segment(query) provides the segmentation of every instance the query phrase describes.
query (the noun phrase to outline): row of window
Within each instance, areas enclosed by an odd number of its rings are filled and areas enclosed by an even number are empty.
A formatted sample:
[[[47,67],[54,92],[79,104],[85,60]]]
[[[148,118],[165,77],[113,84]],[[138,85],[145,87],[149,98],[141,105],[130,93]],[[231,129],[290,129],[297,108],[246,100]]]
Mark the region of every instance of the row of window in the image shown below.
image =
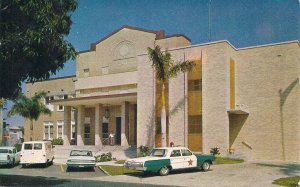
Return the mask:
[[[64,99],[68,99],[68,95],[59,95],[57,96],[49,96],[45,97],[45,99],[44,103],[49,110],[54,111],[54,105],[49,102],[55,99],[59,99],[57,100]],[[64,106],[60,105],[58,105],[56,110],[59,111],[64,111]]]
[[[46,140],[52,140],[54,138],[63,138],[64,125],[64,121],[57,121],[56,126],[57,124],[57,130],[56,137],[54,137],[54,127],[53,122],[44,122],[44,128],[43,139]],[[71,123],[71,139],[75,139],[75,123],[73,120]]]

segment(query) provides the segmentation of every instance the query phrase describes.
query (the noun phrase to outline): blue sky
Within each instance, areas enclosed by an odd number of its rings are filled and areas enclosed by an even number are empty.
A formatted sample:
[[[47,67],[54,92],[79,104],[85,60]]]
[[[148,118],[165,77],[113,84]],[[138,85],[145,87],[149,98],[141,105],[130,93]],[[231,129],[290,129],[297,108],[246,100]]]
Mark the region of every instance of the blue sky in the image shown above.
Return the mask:
[[[67,40],[71,42],[77,51],[85,50],[89,49],[90,44],[110,34],[124,25],[128,25],[145,29],[156,30],[164,30],[167,35],[176,34],[183,34],[190,38],[193,44],[205,43],[209,41],[208,33],[208,4],[209,0],[81,0],[77,9],[72,15],[73,25]],[[295,40],[300,40],[300,0],[211,0],[211,41],[223,40],[227,40],[233,44],[237,48],[274,43]],[[66,76],[75,74],[75,61],[66,62],[65,68],[52,77]],[[23,120],[19,117],[14,117],[7,120],[10,124],[23,125]]]

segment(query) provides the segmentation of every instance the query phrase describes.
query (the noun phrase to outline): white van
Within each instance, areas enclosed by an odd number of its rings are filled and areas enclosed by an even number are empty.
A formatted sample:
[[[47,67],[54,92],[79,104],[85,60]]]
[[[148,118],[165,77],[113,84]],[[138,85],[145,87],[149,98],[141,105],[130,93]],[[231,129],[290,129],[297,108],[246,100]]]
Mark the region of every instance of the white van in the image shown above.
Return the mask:
[[[24,142],[22,145],[22,147],[20,157],[20,165],[21,163],[24,168],[26,165],[33,164],[44,164],[47,166],[50,162],[51,164],[53,163],[54,155],[54,151],[52,145],[53,144],[49,141],[30,141],[28,142]]]

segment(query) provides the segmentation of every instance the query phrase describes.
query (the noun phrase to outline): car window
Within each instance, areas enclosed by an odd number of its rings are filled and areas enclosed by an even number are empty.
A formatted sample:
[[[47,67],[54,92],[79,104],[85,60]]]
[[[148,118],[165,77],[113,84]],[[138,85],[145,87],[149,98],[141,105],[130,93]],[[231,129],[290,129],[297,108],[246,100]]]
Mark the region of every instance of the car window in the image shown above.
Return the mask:
[[[190,150],[185,149],[181,150],[182,152],[182,156],[189,156],[193,154],[189,151]]]
[[[91,151],[81,150],[72,150],[70,154],[70,156],[91,156],[92,158],[93,155]]]
[[[34,146],[34,150],[41,150],[42,148],[42,144],[40,143],[35,143]]]
[[[166,154],[166,149],[153,149],[150,155],[156,157],[164,157]]]
[[[173,150],[170,156],[171,157],[176,157],[181,156],[180,150]]]
[[[16,149],[13,149],[13,153],[16,153],[17,152]]]
[[[8,153],[8,149],[0,149],[0,153]]]
[[[32,144],[25,144],[24,147],[25,150],[32,150]]]
[[[12,150],[9,150],[9,153],[12,153]]]

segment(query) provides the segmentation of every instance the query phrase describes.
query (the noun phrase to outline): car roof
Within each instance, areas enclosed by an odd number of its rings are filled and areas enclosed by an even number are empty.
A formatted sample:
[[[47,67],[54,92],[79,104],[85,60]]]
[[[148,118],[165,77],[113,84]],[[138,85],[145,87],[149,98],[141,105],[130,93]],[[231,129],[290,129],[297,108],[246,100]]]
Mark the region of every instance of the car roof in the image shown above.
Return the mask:
[[[13,149],[15,147],[9,146],[4,146],[0,147],[0,149]]]
[[[51,141],[28,141],[26,142],[22,142],[25,143],[51,143]]]
[[[158,147],[153,149],[189,149],[186,147],[181,147],[177,146],[179,147]]]
[[[70,151],[87,151],[91,152],[93,151],[82,149],[75,149]]]

